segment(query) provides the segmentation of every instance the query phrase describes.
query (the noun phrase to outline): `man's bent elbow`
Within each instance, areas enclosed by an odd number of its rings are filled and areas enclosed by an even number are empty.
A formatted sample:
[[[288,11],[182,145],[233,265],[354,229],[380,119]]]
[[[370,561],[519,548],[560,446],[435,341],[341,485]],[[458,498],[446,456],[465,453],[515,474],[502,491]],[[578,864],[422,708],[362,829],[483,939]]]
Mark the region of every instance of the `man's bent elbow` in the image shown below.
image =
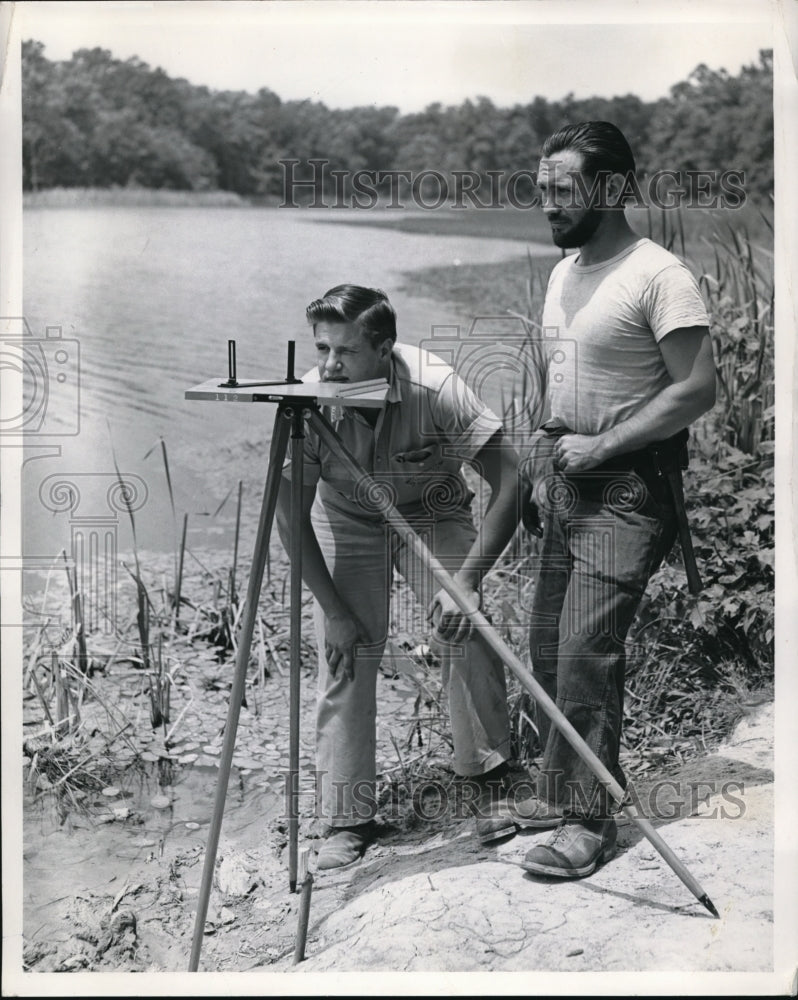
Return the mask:
[[[714,407],[716,402],[716,381],[713,372],[713,377],[690,383],[686,381],[680,385],[677,391],[678,406],[682,414],[686,427],[691,424]]]
[[[701,387],[697,394],[696,403],[697,411],[696,419],[714,408],[717,400],[717,392],[716,379],[713,377],[711,381],[707,380]]]

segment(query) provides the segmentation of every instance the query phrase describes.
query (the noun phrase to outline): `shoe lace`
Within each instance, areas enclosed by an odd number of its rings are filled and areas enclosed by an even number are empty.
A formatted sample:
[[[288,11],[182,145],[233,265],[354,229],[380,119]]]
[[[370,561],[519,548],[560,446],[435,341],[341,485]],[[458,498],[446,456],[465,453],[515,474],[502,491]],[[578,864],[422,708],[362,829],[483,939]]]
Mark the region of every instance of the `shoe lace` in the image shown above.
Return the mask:
[[[568,830],[566,823],[561,823],[561,825],[556,828],[548,842],[548,846],[555,846],[567,836]]]

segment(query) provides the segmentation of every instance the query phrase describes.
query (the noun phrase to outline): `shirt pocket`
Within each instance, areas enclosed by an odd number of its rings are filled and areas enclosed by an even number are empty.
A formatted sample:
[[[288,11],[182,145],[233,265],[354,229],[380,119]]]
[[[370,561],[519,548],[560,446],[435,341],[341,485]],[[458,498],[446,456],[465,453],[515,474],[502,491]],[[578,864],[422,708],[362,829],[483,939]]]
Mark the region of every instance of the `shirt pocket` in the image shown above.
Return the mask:
[[[390,469],[392,477],[403,482],[407,485],[422,487],[427,482],[431,475],[440,474],[444,463],[441,444],[437,442],[429,442],[418,447],[395,451],[389,456]]]

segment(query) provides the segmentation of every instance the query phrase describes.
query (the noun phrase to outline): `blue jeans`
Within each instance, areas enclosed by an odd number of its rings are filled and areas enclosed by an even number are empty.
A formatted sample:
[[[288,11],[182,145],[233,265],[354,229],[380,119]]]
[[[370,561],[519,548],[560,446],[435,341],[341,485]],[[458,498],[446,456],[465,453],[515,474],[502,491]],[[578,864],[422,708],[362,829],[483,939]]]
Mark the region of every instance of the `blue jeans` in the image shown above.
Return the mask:
[[[664,479],[634,470],[567,475],[550,469],[536,487],[535,496],[542,513],[543,537],[529,633],[531,661],[535,677],[600,760],[624,788],[627,784],[618,762],[623,714],[625,671],[625,639],[649,579],[673,545],[677,531],[673,505]],[[596,818],[612,813],[612,797],[547,717],[538,710],[536,719],[544,752],[537,794],[556,805],[566,816]]]

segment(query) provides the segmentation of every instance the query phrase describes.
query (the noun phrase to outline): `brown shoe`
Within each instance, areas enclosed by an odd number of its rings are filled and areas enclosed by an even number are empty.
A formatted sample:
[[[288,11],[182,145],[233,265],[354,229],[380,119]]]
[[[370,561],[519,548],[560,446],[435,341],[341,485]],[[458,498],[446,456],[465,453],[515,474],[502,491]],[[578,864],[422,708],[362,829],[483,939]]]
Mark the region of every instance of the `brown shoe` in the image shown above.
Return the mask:
[[[316,867],[319,872],[325,871],[340,870],[350,867],[359,861],[369,844],[374,840],[376,828],[373,820],[356,826],[332,828],[318,853]]]
[[[567,878],[580,878],[592,874],[598,865],[606,863],[614,856],[617,846],[617,827],[614,819],[567,821],[555,831],[546,844],[533,847],[526,855],[522,864],[525,870],[535,874]]]
[[[516,833],[516,825],[509,817],[500,815],[479,815],[475,813],[476,818],[475,829],[476,835],[481,844],[485,845],[512,838]]]
[[[522,828],[547,829],[559,826],[563,821],[563,816],[553,805],[533,795],[527,798],[516,801],[512,796],[508,796],[507,810],[510,817],[516,825]]]
[[[476,784],[478,791],[476,798],[468,802],[468,806],[475,817],[475,833],[481,844],[486,845],[511,838],[516,832],[515,824],[508,812],[502,778],[504,767],[501,766],[485,774],[469,779]]]

